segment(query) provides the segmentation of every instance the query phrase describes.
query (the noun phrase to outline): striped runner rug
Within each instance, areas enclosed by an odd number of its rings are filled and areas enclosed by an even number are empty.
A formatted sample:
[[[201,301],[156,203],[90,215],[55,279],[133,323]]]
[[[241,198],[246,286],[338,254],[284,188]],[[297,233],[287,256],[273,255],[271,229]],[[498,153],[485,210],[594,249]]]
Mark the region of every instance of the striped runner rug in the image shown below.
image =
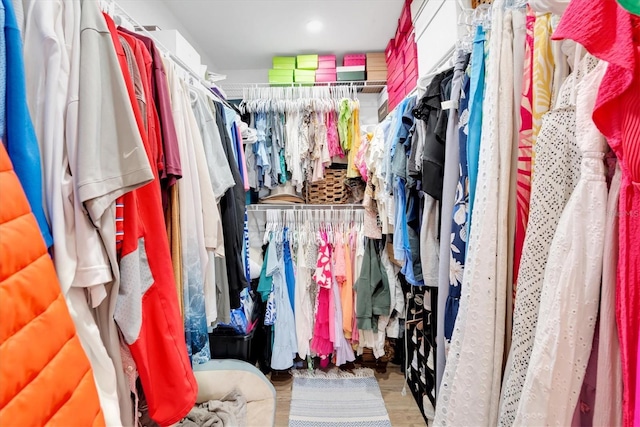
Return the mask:
[[[390,421],[380,389],[373,370],[366,368],[357,369],[352,373],[335,370],[328,372],[294,370],[289,422],[289,427],[391,427]]]

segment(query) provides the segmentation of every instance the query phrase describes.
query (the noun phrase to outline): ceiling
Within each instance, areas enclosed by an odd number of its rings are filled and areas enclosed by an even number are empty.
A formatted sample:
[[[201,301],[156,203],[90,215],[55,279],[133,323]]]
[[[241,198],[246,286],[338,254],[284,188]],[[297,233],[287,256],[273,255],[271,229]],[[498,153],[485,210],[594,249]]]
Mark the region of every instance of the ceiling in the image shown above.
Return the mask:
[[[383,51],[389,38],[393,38],[404,0],[163,0],[166,6],[177,21],[188,30],[194,44],[204,57],[210,58],[214,62],[207,65],[216,70],[245,70],[270,68],[272,55],[292,55],[304,53],[333,53],[339,55],[350,52]],[[323,29],[316,33],[309,32],[306,27],[310,20],[322,21]]]

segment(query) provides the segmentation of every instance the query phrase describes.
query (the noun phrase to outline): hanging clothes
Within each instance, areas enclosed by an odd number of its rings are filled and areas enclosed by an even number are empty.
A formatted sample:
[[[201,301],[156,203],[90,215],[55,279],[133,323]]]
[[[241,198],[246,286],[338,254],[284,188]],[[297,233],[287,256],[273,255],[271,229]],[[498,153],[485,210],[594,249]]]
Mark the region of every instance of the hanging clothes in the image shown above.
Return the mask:
[[[51,225],[54,244],[53,259],[60,286],[76,328],[76,332],[91,364],[100,402],[107,426],[117,426],[122,424],[118,402],[116,374],[115,368],[101,339],[90,305],[99,305],[105,295],[104,285],[112,280],[111,266],[98,231],[78,203],[74,176],[78,168],[86,167],[75,162],[78,142],[77,133],[65,128],[67,123],[77,125],[80,58],[80,27],[81,5],[77,2],[32,2],[25,3],[27,20],[24,36],[25,60],[25,77],[27,99],[42,157],[45,211]],[[51,44],[42,43],[43,36],[50,40]],[[4,113],[0,121],[4,122]]]
[[[437,341],[436,391],[439,387],[445,364],[445,339],[449,341],[453,327],[449,335],[445,337],[445,322],[450,289],[450,268],[458,268],[452,258],[454,248],[460,251],[461,242],[455,242],[455,247],[452,240],[446,238],[454,233],[451,219],[458,203],[463,202],[467,187],[466,180],[466,132],[462,143],[460,127],[466,128],[468,120],[468,93],[469,79],[466,71],[470,58],[470,54],[460,52],[457,56],[452,80],[450,100],[454,107],[450,112],[447,127],[445,150],[445,158],[443,184],[439,236],[445,236],[439,240],[439,260],[437,277],[438,289],[437,332],[436,337]],[[421,247],[421,252],[429,250],[424,243]],[[466,204],[463,211],[466,222]],[[465,169],[463,179],[462,174],[462,164]],[[457,277],[462,281],[462,274]],[[423,274],[425,262],[423,259]],[[465,256],[462,255],[462,264]],[[455,311],[457,315],[457,305]]]
[[[575,187],[579,177],[580,155],[576,140],[576,125],[575,106],[570,99],[575,79],[581,77],[581,71],[576,71],[564,83],[554,108],[545,115],[536,144],[536,165],[538,173],[533,174],[529,219],[523,250],[518,281],[514,313],[512,343],[503,386],[500,413],[500,425],[510,426],[514,422],[529,364],[538,318],[539,300],[550,248],[561,214]]]
[[[482,138],[479,161],[480,171],[474,213],[477,227],[472,225],[459,313],[452,338],[452,343],[443,377],[434,426],[480,424],[493,425],[497,423],[504,344],[507,256],[506,258],[507,234],[498,234],[507,224],[511,157],[513,94],[508,90],[498,90],[501,84],[512,89],[512,53],[511,15],[503,10],[503,2],[499,0],[492,3],[492,20],[489,61],[487,67],[487,91],[483,107]]]
[[[376,242],[372,239],[366,239],[365,250],[361,273],[354,287],[357,293],[356,313],[358,325],[358,329],[367,330],[371,330],[377,323],[378,316],[388,315],[390,307],[390,299],[389,282],[386,273],[382,268],[380,262],[375,246]]]
[[[125,80],[133,108],[133,112],[146,152],[152,166],[153,176],[158,185],[147,185],[124,195],[125,231],[120,262],[121,280],[114,312],[114,317],[130,349],[137,366],[148,403],[151,417],[161,424],[175,423],[185,415],[184,411],[195,402],[197,388],[193,374],[189,366],[177,301],[163,214],[157,165],[158,147],[151,147],[140,112],[134,100],[135,94],[127,67],[123,66],[121,70]],[[105,15],[106,22],[116,49],[123,54],[113,21]],[[180,389],[180,399],[168,397]],[[162,335],[151,332],[157,328],[166,332]],[[153,374],[161,371],[167,374],[160,376]],[[151,347],[163,351],[150,351]]]
[[[216,113],[216,123],[221,137],[226,159],[230,166],[235,185],[225,193],[220,202],[220,210],[222,222],[225,226],[223,227],[225,255],[226,279],[222,285],[229,288],[229,304],[231,308],[238,308],[240,304],[240,292],[248,286],[242,258],[242,252],[244,245],[244,227],[245,205],[246,201],[243,181],[234,157],[231,136],[226,129],[223,107],[209,99],[210,106]]]
[[[469,204],[467,212],[467,235],[470,229],[476,190],[479,162],[479,156],[483,125],[483,102],[485,95],[485,71],[488,47],[486,45],[485,31],[482,26],[478,26],[473,44],[473,49],[471,59],[471,75],[469,109],[469,115],[467,145],[467,163],[469,187]]]
[[[11,159],[16,174],[20,180],[32,210],[35,216],[47,247],[51,246],[53,242],[51,231],[42,203],[43,199],[42,178],[42,166],[38,144],[29,112],[25,84],[25,75],[21,34],[18,25],[11,0],[3,0],[4,12],[4,24],[3,29],[6,60],[6,78],[5,109],[0,136]]]
[[[277,370],[284,370],[290,368],[293,364],[293,360],[297,352],[297,341],[295,333],[295,324],[293,311],[289,298],[287,288],[286,270],[284,252],[284,243],[282,236],[278,236],[275,243],[272,241],[269,245],[269,255],[268,259],[269,263],[266,269],[266,274],[272,277],[275,300],[275,305],[277,309],[277,314],[274,324],[274,332],[273,351],[271,361],[271,368]]]
[[[579,83],[575,83],[576,115],[576,139],[582,155],[580,178],[561,216],[551,245],[542,288],[536,333],[528,369],[514,425],[529,425],[533,422],[546,424],[567,425],[571,422],[585,375],[593,340],[599,304],[606,212],[607,187],[603,160],[606,142],[591,120],[591,114],[596,99],[598,87],[606,69],[606,64],[602,63],[594,68],[592,58],[586,57],[580,66],[588,70]],[[574,308],[567,310],[564,303],[569,300]]]
[[[326,232],[319,235],[319,242],[317,256],[317,262],[315,271],[313,278],[318,287],[318,292],[316,304],[316,312],[313,336],[311,344],[311,350],[321,357],[321,363],[326,366],[328,362],[327,356],[333,351],[333,343],[330,338],[330,317],[332,314],[329,310],[331,294],[332,279],[331,270],[331,248],[327,240]]]
[[[596,394],[593,409],[593,425],[622,425],[622,373],[620,353],[620,346],[616,324],[616,298],[615,294],[618,258],[618,238],[619,234],[618,221],[618,208],[622,173],[619,165],[616,160],[615,171],[610,185],[606,211],[607,215],[606,221],[603,264],[598,333],[599,337],[597,350],[598,356],[596,371]]]
[[[640,18],[629,13],[614,1],[606,0],[590,8],[584,1],[571,2],[553,38],[570,38],[581,44],[593,55],[602,60],[609,62],[609,66],[600,86],[593,114],[593,121],[604,136],[620,161],[622,172],[619,212],[619,256],[616,295],[616,315],[620,341],[623,381],[623,426],[630,426],[638,422],[640,411],[640,401],[636,391],[640,384],[638,348],[640,341],[640,323],[637,315],[640,305],[637,295],[640,278],[640,251],[634,239],[640,234],[640,215],[632,214],[640,211],[640,159],[639,108],[640,80],[638,71],[640,66]],[[620,34],[617,38],[600,36],[605,32],[609,34]]]
[[[467,231],[467,215],[469,196],[468,189],[467,140],[468,135],[470,80],[469,76],[465,74],[460,99],[460,117],[458,133],[459,144],[457,148],[459,152],[459,160],[458,164],[459,176],[456,190],[451,222],[447,221],[443,211],[443,224],[450,226],[450,239],[442,239],[443,244],[447,244],[447,253],[448,267],[445,271],[447,275],[447,282],[448,294],[445,305],[443,321],[443,331],[446,342],[450,343],[458,311],[464,274],[464,270],[468,236]],[[444,232],[441,236],[448,236]]]
[[[517,212],[515,237],[512,297],[515,305],[515,297],[517,290],[517,283],[529,216],[531,192],[533,143],[533,93],[534,79],[533,75],[534,63],[533,57],[534,49],[534,32],[535,14],[531,8],[527,6],[526,25],[526,32],[525,59],[522,84],[520,110],[520,123],[518,143],[517,202]]]

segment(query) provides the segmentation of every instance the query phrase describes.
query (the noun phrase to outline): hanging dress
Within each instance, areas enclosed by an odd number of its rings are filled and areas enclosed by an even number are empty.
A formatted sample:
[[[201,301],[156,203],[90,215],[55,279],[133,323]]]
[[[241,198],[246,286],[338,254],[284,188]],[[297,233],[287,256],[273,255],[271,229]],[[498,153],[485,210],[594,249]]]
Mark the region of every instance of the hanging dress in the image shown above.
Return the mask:
[[[298,233],[298,237],[296,261],[295,315],[296,330],[296,334],[298,346],[298,353],[301,359],[305,359],[310,352],[310,344],[313,334],[313,302],[310,289],[311,281],[311,271],[307,266],[308,242],[310,233],[305,229],[306,225],[298,224],[303,228]]]
[[[330,338],[330,313],[329,308],[330,304],[332,279],[331,266],[331,248],[327,240],[326,233],[322,232],[320,235],[316,270],[313,277],[318,286],[317,306],[311,350],[325,361],[327,356],[333,352],[333,344]]]
[[[277,311],[274,324],[274,330],[273,349],[271,361],[271,368],[275,370],[283,370],[291,368],[297,352],[297,343],[294,316],[287,288],[283,236],[277,236],[276,243],[272,242],[269,246],[269,264],[265,273],[273,278],[274,300]]]
[[[607,185],[605,176],[604,157],[606,142],[591,120],[598,88],[606,67],[602,62],[576,85],[576,137],[582,156],[580,178],[560,218],[549,253],[541,294],[538,321],[532,353],[514,425],[522,426],[535,425],[570,425],[581,389],[590,355],[599,304],[607,198]],[[583,65],[593,64],[593,59],[588,57],[583,60]]]
[[[550,246],[562,212],[579,178],[580,155],[576,140],[575,107],[571,102],[571,92],[574,86],[575,73],[565,80],[554,108],[544,116],[542,125],[536,144],[536,172],[533,176],[529,217],[518,279],[513,321],[512,343],[503,382],[499,422],[501,426],[511,426],[514,420],[528,368],[537,324],[541,289]]]
[[[593,119],[619,160],[622,171],[622,179],[619,203],[619,256],[616,295],[616,313],[620,342],[623,380],[623,425],[628,427],[640,423],[640,400],[636,393],[640,383],[638,348],[640,341],[640,297],[640,247],[637,240],[640,235],[640,107],[640,17],[627,12],[614,0],[592,2],[573,0],[565,12],[553,38],[570,38],[581,44],[593,55],[610,63],[602,81],[593,113]]]

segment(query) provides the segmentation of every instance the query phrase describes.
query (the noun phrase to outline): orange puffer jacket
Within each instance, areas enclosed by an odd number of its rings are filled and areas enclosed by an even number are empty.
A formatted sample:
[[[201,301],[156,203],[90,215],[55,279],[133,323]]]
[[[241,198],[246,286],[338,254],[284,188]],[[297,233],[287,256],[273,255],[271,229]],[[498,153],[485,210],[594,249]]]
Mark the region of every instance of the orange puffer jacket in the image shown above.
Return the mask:
[[[0,142],[0,427],[71,426],[105,426],[90,364],[81,346],[59,285],[53,264],[47,252],[37,224],[4,146]]]

